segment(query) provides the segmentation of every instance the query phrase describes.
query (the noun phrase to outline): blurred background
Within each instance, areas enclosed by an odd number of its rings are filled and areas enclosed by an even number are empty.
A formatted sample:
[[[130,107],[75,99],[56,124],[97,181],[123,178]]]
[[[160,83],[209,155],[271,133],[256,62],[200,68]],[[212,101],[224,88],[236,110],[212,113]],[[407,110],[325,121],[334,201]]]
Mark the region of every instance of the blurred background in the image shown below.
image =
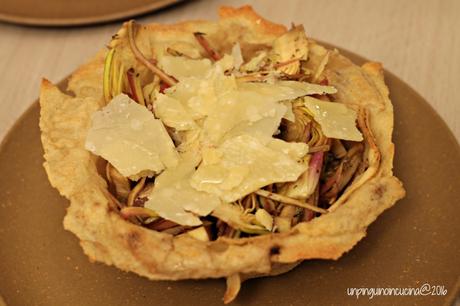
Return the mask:
[[[136,18],[141,23],[155,22],[170,23],[191,19],[217,19],[217,8],[222,5],[240,6],[246,4],[252,5],[261,15],[270,20],[287,25],[292,22],[303,23],[309,36],[354,52],[369,59],[382,62],[386,68],[406,82],[423,96],[440,114],[458,139],[460,139],[460,121],[457,115],[460,111],[458,100],[460,93],[460,17],[460,0],[430,0],[412,1],[390,0],[383,1],[351,0],[336,1],[328,0],[261,0],[257,1],[219,0],[174,1],[168,0],[100,0],[96,1],[44,0],[38,2],[31,0],[3,0],[0,9],[0,19],[4,21],[26,23],[30,26],[0,22],[0,128],[0,140],[19,116],[38,96],[38,86],[43,76],[57,83],[87,60],[107,43],[120,26],[123,20],[140,13]],[[61,27],[36,27],[29,24],[53,24]],[[62,27],[68,24],[74,27]]]

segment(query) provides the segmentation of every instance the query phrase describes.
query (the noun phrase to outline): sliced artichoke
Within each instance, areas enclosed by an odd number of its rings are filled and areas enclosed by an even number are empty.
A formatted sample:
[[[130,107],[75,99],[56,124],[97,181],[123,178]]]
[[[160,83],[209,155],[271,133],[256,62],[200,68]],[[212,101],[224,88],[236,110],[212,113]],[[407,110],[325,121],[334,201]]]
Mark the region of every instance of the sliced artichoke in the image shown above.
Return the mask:
[[[299,73],[300,69],[300,61],[307,61],[309,49],[308,46],[308,42],[303,25],[295,26],[283,35],[274,40],[272,52],[270,57],[278,66],[277,70],[291,75]],[[282,62],[287,64],[279,66]]]

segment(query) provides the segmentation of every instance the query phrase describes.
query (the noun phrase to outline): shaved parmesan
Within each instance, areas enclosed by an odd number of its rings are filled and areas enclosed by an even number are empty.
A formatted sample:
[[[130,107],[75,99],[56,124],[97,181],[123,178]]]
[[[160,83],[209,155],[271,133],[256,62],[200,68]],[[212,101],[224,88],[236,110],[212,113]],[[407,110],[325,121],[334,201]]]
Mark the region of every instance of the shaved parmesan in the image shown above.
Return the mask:
[[[312,94],[335,93],[336,91],[334,87],[290,81],[278,81],[273,84],[261,83],[254,83],[238,82],[234,89],[222,93],[214,88],[213,95],[214,102],[209,102],[206,112],[207,117],[204,122],[203,126],[205,139],[211,144],[216,145],[227,139],[240,135],[246,134],[263,139],[270,138],[277,130],[280,124],[282,117],[288,112],[288,108],[285,104],[277,102],[291,100],[306,95]]]
[[[272,149],[287,155],[291,157],[292,159],[297,160],[299,161],[302,157],[306,155],[308,151],[308,145],[304,143],[296,142],[289,142],[289,143],[285,141],[280,139],[272,138],[268,144],[267,145],[268,148]]]
[[[232,47],[231,54],[224,54],[224,56],[214,64],[217,66],[223,71],[230,71],[234,69],[238,70],[242,64],[243,60],[241,50],[239,43],[237,43]]]
[[[149,200],[145,203],[145,207],[153,210],[162,217],[182,225],[191,226],[196,226],[202,224],[198,216],[205,216],[211,213],[220,203],[219,198],[214,195],[199,191],[191,187],[189,180],[190,176],[194,171],[196,166],[200,160],[197,154],[188,154],[182,157],[178,167],[167,169],[157,177],[153,190],[149,196]]]
[[[195,189],[219,196],[223,200],[229,202],[235,201],[256,190],[271,183],[280,182],[295,181],[308,167],[297,162],[308,152],[308,145],[301,143],[289,143],[279,140],[272,147],[263,145],[259,140],[248,135],[242,135],[237,137],[226,140],[218,149],[209,149],[218,151],[214,156],[220,156],[220,158],[214,158],[210,160],[204,159],[197,171],[192,175],[191,184]]]
[[[176,99],[179,103],[175,102],[168,108],[164,98],[160,96],[163,100],[158,103],[163,104],[164,108],[158,110],[157,116],[164,118],[167,125],[182,130],[189,129],[194,124],[190,121],[204,119],[202,126],[204,139],[207,145],[218,145],[227,139],[240,135],[247,134],[259,138],[265,143],[277,131],[282,118],[286,116],[292,120],[291,106],[278,102],[291,100],[302,96],[314,94],[335,93],[335,87],[291,81],[278,81],[272,84],[239,82],[235,80],[235,76],[225,76],[223,73],[226,60],[233,63],[233,57],[228,55],[217,62],[206,78],[199,78],[191,77],[182,79],[179,83],[164,92],[168,97]],[[165,114],[166,110],[170,114]]]
[[[319,45],[315,43],[310,43],[309,46],[309,50],[308,61],[303,63],[303,69],[309,71],[315,75],[318,74],[318,78],[321,74],[321,70],[322,70],[321,66],[326,63],[324,63],[329,57],[328,53],[330,52],[322,46]]]
[[[258,53],[247,62],[243,64],[240,68],[241,71],[249,72],[258,71],[261,66],[265,64],[265,61],[267,57],[267,52],[263,51],[259,51]]]
[[[232,55],[225,54],[222,58],[215,63],[216,66],[219,66],[220,69],[225,72],[226,71],[232,71],[235,65],[235,60]]]
[[[362,141],[364,138],[356,126],[356,121],[357,115],[355,111],[340,103],[328,102],[310,97],[304,97],[303,100],[304,105],[306,106],[313,115],[315,120],[321,127],[323,133],[326,137],[354,141]]]
[[[154,118],[153,114],[144,107],[138,104],[122,93],[116,97],[106,106],[102,109],[93,114],[92,125],[88,132],[85,144],[86,149],[110,162],[124,177],[131,177],[142,174],[152,175],[160,172],[167,167],[173,167],[177,165],[179,156],[174,147],[173,143],[161,121]]]
[[[204,124],[205,136],[211,143],[216,144],[220,141],[240,135],[246,134],[258,138],[265,143],[277,130],[283,117],[287,117],[293,120],[291,103],[277,103],[281,101],[288,101],[305,95],[329,93],[335,93],[336,91],[334,87],[290,81],[279,81],[273,84],[261,83],[253,83],[239,82],[237,90],[228,93],[220,96],[214,109],[208,116]],[[287,110],[291,110],[290,114]]]
[[[278,128],[279,124],[287,109],[285,105],[270,100],[268,96],[261,95],[256,92],[248,91],[234,91],[220,97],[216,102],[215,106],[210,112],[203,125],[205,139],[211,144],[217,145],[223,140],[235,136],[243,134],[248,134],[255,137],[270,138]]]
[[[156,97],[155,104],[155,115],[164,122],[164,124],[170,127],[174,128],[179,131],[184,130],[188,130],[198,127],[192,118],[192,117],[186,109],[181,103],[181,102],[173,98],[167,96],[163,94],[158,93]]]
[[[294,182],[290,182],[283,185],[278,191],[282,194],[291,198],[298,199],[304,201],[310,196],[315,187],[317,182],[311,179],[312,176],[310,172],[313,171],[310,169],[305,172]],[[302,161],[303,164],[309,165],[310,160],[312,155],[307,155]]]
[[[231,53],[233,58],[234,64],[234,68],[238,70],[240,68],[244,61],[243,58],[240,45],[241,44],[237,43],[232,47],[232,51]]]
[[[194,151],[193,152],[199,151],[201,147],[202,139],[202,131],[199,127],[198,129],[194,129],[182,132],[180,135],[181,141],[180,145],[177,148],[178,151],[182,153]]]
[[[324,86],[305,82],[287,81],[278,81],[273,84],[264,83],[242,82],[238,83],[238,89],[248,91],[255,92],[273,101],[290,100],[303,96],[307,95],[320,94],[333,94],[337,92],[335,88],[331,86]]]
[[[177,166],[169,169],[165,171],[157,177],[155,178],[155,182],[154,187],[157,189],[164,189],[178,181],[179,181],[190,175],[190,174],[194,172],[195,168],[201,161],[201,157],[197,153],[199,152],[191,152],[189,153],[185,153],[180,155],[180,160]]]
[[[208,74],[212,67],[212,62],[208,59],[190,59],[185,57],[177,56],[169,56],[165,55],[159,58],[159,65],[167,74],[171,75],[180,80],[187,77],[204,77]]]
[[[287,110],[283,118],[291,122],[295,122],[295,115],[293,111],[292,104],[292,102],[290,101],[282,101],[282,102],[287,108]]]
[[[155,211],[162,217],[182,225],[193,226],[201,225],[202,223],[198,216],[205,216],[212,212],[214,208],[220,204],[219,198],[207,193],[198,191],[192,188],[187,180],[181,180],[165,188],[159,189],[154,189],[149,199],[145,204],[146,207]]]
[[[265,144],[271,140],[273,135],[277,132],[282,118],[288,108],[284,105],[280,104],[274,104],[272,109],[275,111],[265,117],[261,119],[254,122],[250,121],[244,121],[232,127],[232,129],[224,135],[223,140],[233,138],[237,136],[244,135],[249,135],[258,139],[261,143]]]
[[[217,68],[205,78],[198,78],[192,77],[183,79],[179,83],[165,91],[165,94],[182,102],[194,120],[200,119],[207,116],[213,109],[219,96],[235,90],[237,85],[234,76],[225,76],[220,68]]]
[[[315,72],[312,79],[313,82],[317,82],[318,81],[326,66],[329,60],[329,56],[330,52],[328,50],[321,60],[316,71]]]

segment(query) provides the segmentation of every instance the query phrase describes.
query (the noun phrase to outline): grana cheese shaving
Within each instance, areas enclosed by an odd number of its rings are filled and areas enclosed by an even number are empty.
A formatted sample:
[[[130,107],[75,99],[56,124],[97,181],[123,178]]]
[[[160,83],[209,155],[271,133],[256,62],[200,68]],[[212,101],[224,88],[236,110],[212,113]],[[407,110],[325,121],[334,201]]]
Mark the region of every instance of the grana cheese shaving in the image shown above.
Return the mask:
[[[159,173],[167,167],[173,167],[177,165],[179,156],[174,147],[173,143],[161,121],[154,118],[153,114],[144,107],[138,104],[126,95],[120,94],[113,99],[109,104],[102,109],[94,113],[92,120],[92,125],[88,132],[85,144],[86,149],[110,162],[123,176],[136,178],[140,175],[151,175]]]

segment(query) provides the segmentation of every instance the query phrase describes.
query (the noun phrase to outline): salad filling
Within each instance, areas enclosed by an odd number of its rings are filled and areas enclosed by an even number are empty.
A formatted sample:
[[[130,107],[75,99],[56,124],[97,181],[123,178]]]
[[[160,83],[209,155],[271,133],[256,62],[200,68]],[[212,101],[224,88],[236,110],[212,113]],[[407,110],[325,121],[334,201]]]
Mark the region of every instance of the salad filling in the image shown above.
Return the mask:
[[[85,145],[86,149],[105,160],[105,177],[116,208],[122,217],[140,226],[172,235],[189,235],[199,240],[212,241],[220,237],[237,238],[286,232],[299,223],[307,222],[331,211],[348,186],[367,169],[365,149],[373,144],[368,131],[365,111],[341,103],[335,99],[336,88],[329,86],[325,72],[331,51],[320,53],[307,38],[302,26],[295,26],[271,43],[254,49],[235,43],[226,50],[216,50],[205,33],[197,32],[192,35],[196,43],[174,42],[156,47],[153,58],[146,57],[136,43],[136,24],[131,21],[127,28],[127,37],[114,36],[105,59],[103,86],[105,106],[94,114]],[[132,52],[137,64],[126,60],[126,49]]]

